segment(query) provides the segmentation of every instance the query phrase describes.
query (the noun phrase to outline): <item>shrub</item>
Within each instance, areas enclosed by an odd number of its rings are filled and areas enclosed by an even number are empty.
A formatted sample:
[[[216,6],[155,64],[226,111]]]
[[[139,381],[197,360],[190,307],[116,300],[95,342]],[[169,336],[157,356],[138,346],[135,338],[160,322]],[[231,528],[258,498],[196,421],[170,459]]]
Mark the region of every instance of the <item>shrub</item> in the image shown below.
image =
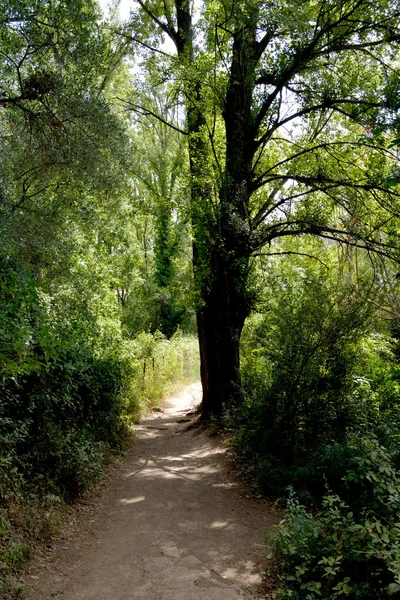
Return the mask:
[[[324,496],[321,511],[314,515],[308,512],[292,495],[289,501],[286,519],[280,526],[274,541],[278,565],[278,577],[280,585],[276,595],[277,599],[320,600],[334,600],[340,597],[352,599],[381,599],[389,597],[400,597],[400,525],[399,521],[400,501],[400,480],[386,452],[373,438],[353,437],[350,442],[354,451],[353,464],[343,479],[345,492],[341,495],[329,493]]]
[[[5,580],[29,557],[29,547],[34,540],[43,539],[46,531],[50,531],[57,520],[56,514],[63,501],[68,502],[101,479],[105,464],[111,451],[120,451],[123,445],[127,421],[136,421],[151,403],[159,401],[163,393],[179,381],[192,380],[196,374],[198,362],[197,340],[177,334],[171,341],[159,335],[142,334],[135,342],[121,341],[119,347],[96,353],[84,346],[72,349],[66,344],[37,368],[4,381],[0,402],[0,589],[7,590]],[[145,360],[147,368],[144,373],[143,367]],[[37,346],[36,352],[43,355]]]
[[[392,340],[383,333],[385,327],[374,318],[374,311],[348,279],[343,281],[329,271],[291,265],[279,272],[272,270],[268,278],[268,298],[261,307],[263,312],[253,313],[246,322],[241,342],[242,372],[245,400],[241,410],[228,425],[233,431],[233,445],[236,452],[245,462],[259,488],[265,493],[278,497],[284,494],[288,485],[293,485],[303,502],[319,502],[326,482],[334,492],[339,491],[352,453],[346,438],[347,430],[373,433],[389,450],[393,460],[400,465],[400,440],[397,421],[399,389],[396,363]]]
[[[369,310],[353,294],[352,288],[334,289],[334,283],[320,276],[309,275],[304,281],[285,282],[285,292],[276,290],[275,299],[279,296],[279,302],[255,324],[250,321],[248,326],[253,328],[252,336],[258,336],[258,346],[251,351],[251,357],[244,361],[243,376],[247,399],[247,418],[260,429],[257,446],[262,452],[272,454],[288,465],[300,460],[307,461],[314,452],[327,443],[334,443],[343,438],[347,427],[353,424],[358,412],[353,405],[359,405],[354,390],[360,387],[353,377],[359,351],[356,344],[365,330]]]
[[[128,421],[138,420],[141,414],[178,380],[192,379],[198,354],[196,340],[178,334],[170,341],[159,335],[141,334],[134,341],[124,339],[121,324],[121,311],[115,291],[101,268],[97,268],[87,255],[85,260],[78,254],[49,280],[8,252],[0,256],[0,582],[24,561],[34,540],[43,539],[57,519],[53,516],[64,502],[69,502],[96,483],[102,476],[105,463],[113,451],[122,451]]]

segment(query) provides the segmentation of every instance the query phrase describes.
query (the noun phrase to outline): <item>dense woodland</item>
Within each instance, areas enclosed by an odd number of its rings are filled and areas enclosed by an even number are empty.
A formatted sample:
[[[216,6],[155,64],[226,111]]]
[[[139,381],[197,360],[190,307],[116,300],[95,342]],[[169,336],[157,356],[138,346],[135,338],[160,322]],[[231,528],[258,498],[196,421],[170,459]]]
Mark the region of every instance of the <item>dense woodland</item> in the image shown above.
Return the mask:
[[[116,5],[106,14],[95,0],[11,0],[0,4],[0,361],[0,577],[3,593],[18,593],[11,576],[27,558],[32,540],[46,540],[53,532],[64,506],[99,481],[111,454],[122,451],[132,425],[176,382],[202,379],[201,419],[224,431],[252,486],[287,506],[286,519],[267,543],[274,552],[276,599],[376,599],[400,596],[400,398],[400,8],[397,0],[202,0],[133,0],[129,18],[123,20]]]

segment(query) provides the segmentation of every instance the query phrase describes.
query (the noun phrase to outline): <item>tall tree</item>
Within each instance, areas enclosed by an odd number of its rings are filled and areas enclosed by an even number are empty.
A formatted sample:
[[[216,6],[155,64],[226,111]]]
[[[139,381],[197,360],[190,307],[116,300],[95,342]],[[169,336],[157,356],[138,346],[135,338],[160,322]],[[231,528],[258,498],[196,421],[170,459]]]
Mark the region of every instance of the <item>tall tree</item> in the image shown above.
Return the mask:
[[[158,79],[174,74],[186,109],[186,127],[191,177],[191,210],[195,277],[201,299],[198,309],[198,327],[201,357],[204,417],[217,416],[242,398],[239,364],[239,338],[251,301],[248,283],[250,255],[271,250],[271,243],[287,236],[319,236],[394,258],[398,257],[394,221],[398,214],[399,193],[394,182],[395,156],[387,144],[375,144],[375,130],[398,115],[399,5],[391,0],[277,1],[237,0],[204,1],[200,15],[194,15],[190,0],[138,0],[123,34],[146,52],[158,54]],[[177,50],[169,54],[160,44],[167,35]],[[146,64],[155,73],[154,56]]]
[[[0,67],[0,127],[2,168],[0,174],[3,189],[2,208],[7,212],[22,214],[26,208],[37,210],[42,206],[48,214],[58,205],[79,204],[75,201],[86,185],[92,194],[109,190],[125,177],[121,168],[123,152],[118,149],[125,142],[120,121],[112,111],[104,93],[105,81],[108,77],[109,63],[114,53],[110,36],[100,22],[100,11],[96,2],[76,0],[72,2],[25,2],[21,0],[14,0],[0,5],[0,35],[2,60]]]

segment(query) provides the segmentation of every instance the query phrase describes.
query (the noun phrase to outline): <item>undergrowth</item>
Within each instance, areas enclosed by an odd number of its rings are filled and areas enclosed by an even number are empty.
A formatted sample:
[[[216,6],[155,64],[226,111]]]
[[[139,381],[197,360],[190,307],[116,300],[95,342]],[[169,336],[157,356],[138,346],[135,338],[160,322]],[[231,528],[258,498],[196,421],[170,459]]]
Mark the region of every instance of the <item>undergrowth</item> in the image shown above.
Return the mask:
[[[400,598],[400,480],[385,450],[372,438],[352,436],[351,443],[354,453],[351,466],[343,477],[343,491],[337,494],[327,490],[322,498],[321,508],[314,513],[300,504],[292,492],[289,498],[286,516],[272,542],[275,548],[280,584],[276,594],[276,600],[336,600],[340,598],[381,600],[390,597]]]

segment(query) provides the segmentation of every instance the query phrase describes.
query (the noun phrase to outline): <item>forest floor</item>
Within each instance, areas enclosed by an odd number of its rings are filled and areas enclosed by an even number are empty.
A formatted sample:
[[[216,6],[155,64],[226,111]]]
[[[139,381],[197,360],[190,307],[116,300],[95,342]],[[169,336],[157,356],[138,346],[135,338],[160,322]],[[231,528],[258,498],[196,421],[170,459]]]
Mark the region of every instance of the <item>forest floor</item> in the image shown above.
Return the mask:
[[[189,419],[197,418],[185,415],[200,401],[200,384],[193,384],[167,400],[157,412],[152,412],[137,428],[137,435],[124,456],[112,469],[105,487],[82,503],[53,546],[37,557],[36,566],[24,577],[25,589],[23,596],[24,600],[44,600],[52,598],[63,600],[231,600],[269,597],[268,560],[264,542],[266,530],[281,519],[278,511],[264,499],[251,498],[249,492],[238,478],[233,465],[233,459],[218,438],[199,428],[191,428]]]

